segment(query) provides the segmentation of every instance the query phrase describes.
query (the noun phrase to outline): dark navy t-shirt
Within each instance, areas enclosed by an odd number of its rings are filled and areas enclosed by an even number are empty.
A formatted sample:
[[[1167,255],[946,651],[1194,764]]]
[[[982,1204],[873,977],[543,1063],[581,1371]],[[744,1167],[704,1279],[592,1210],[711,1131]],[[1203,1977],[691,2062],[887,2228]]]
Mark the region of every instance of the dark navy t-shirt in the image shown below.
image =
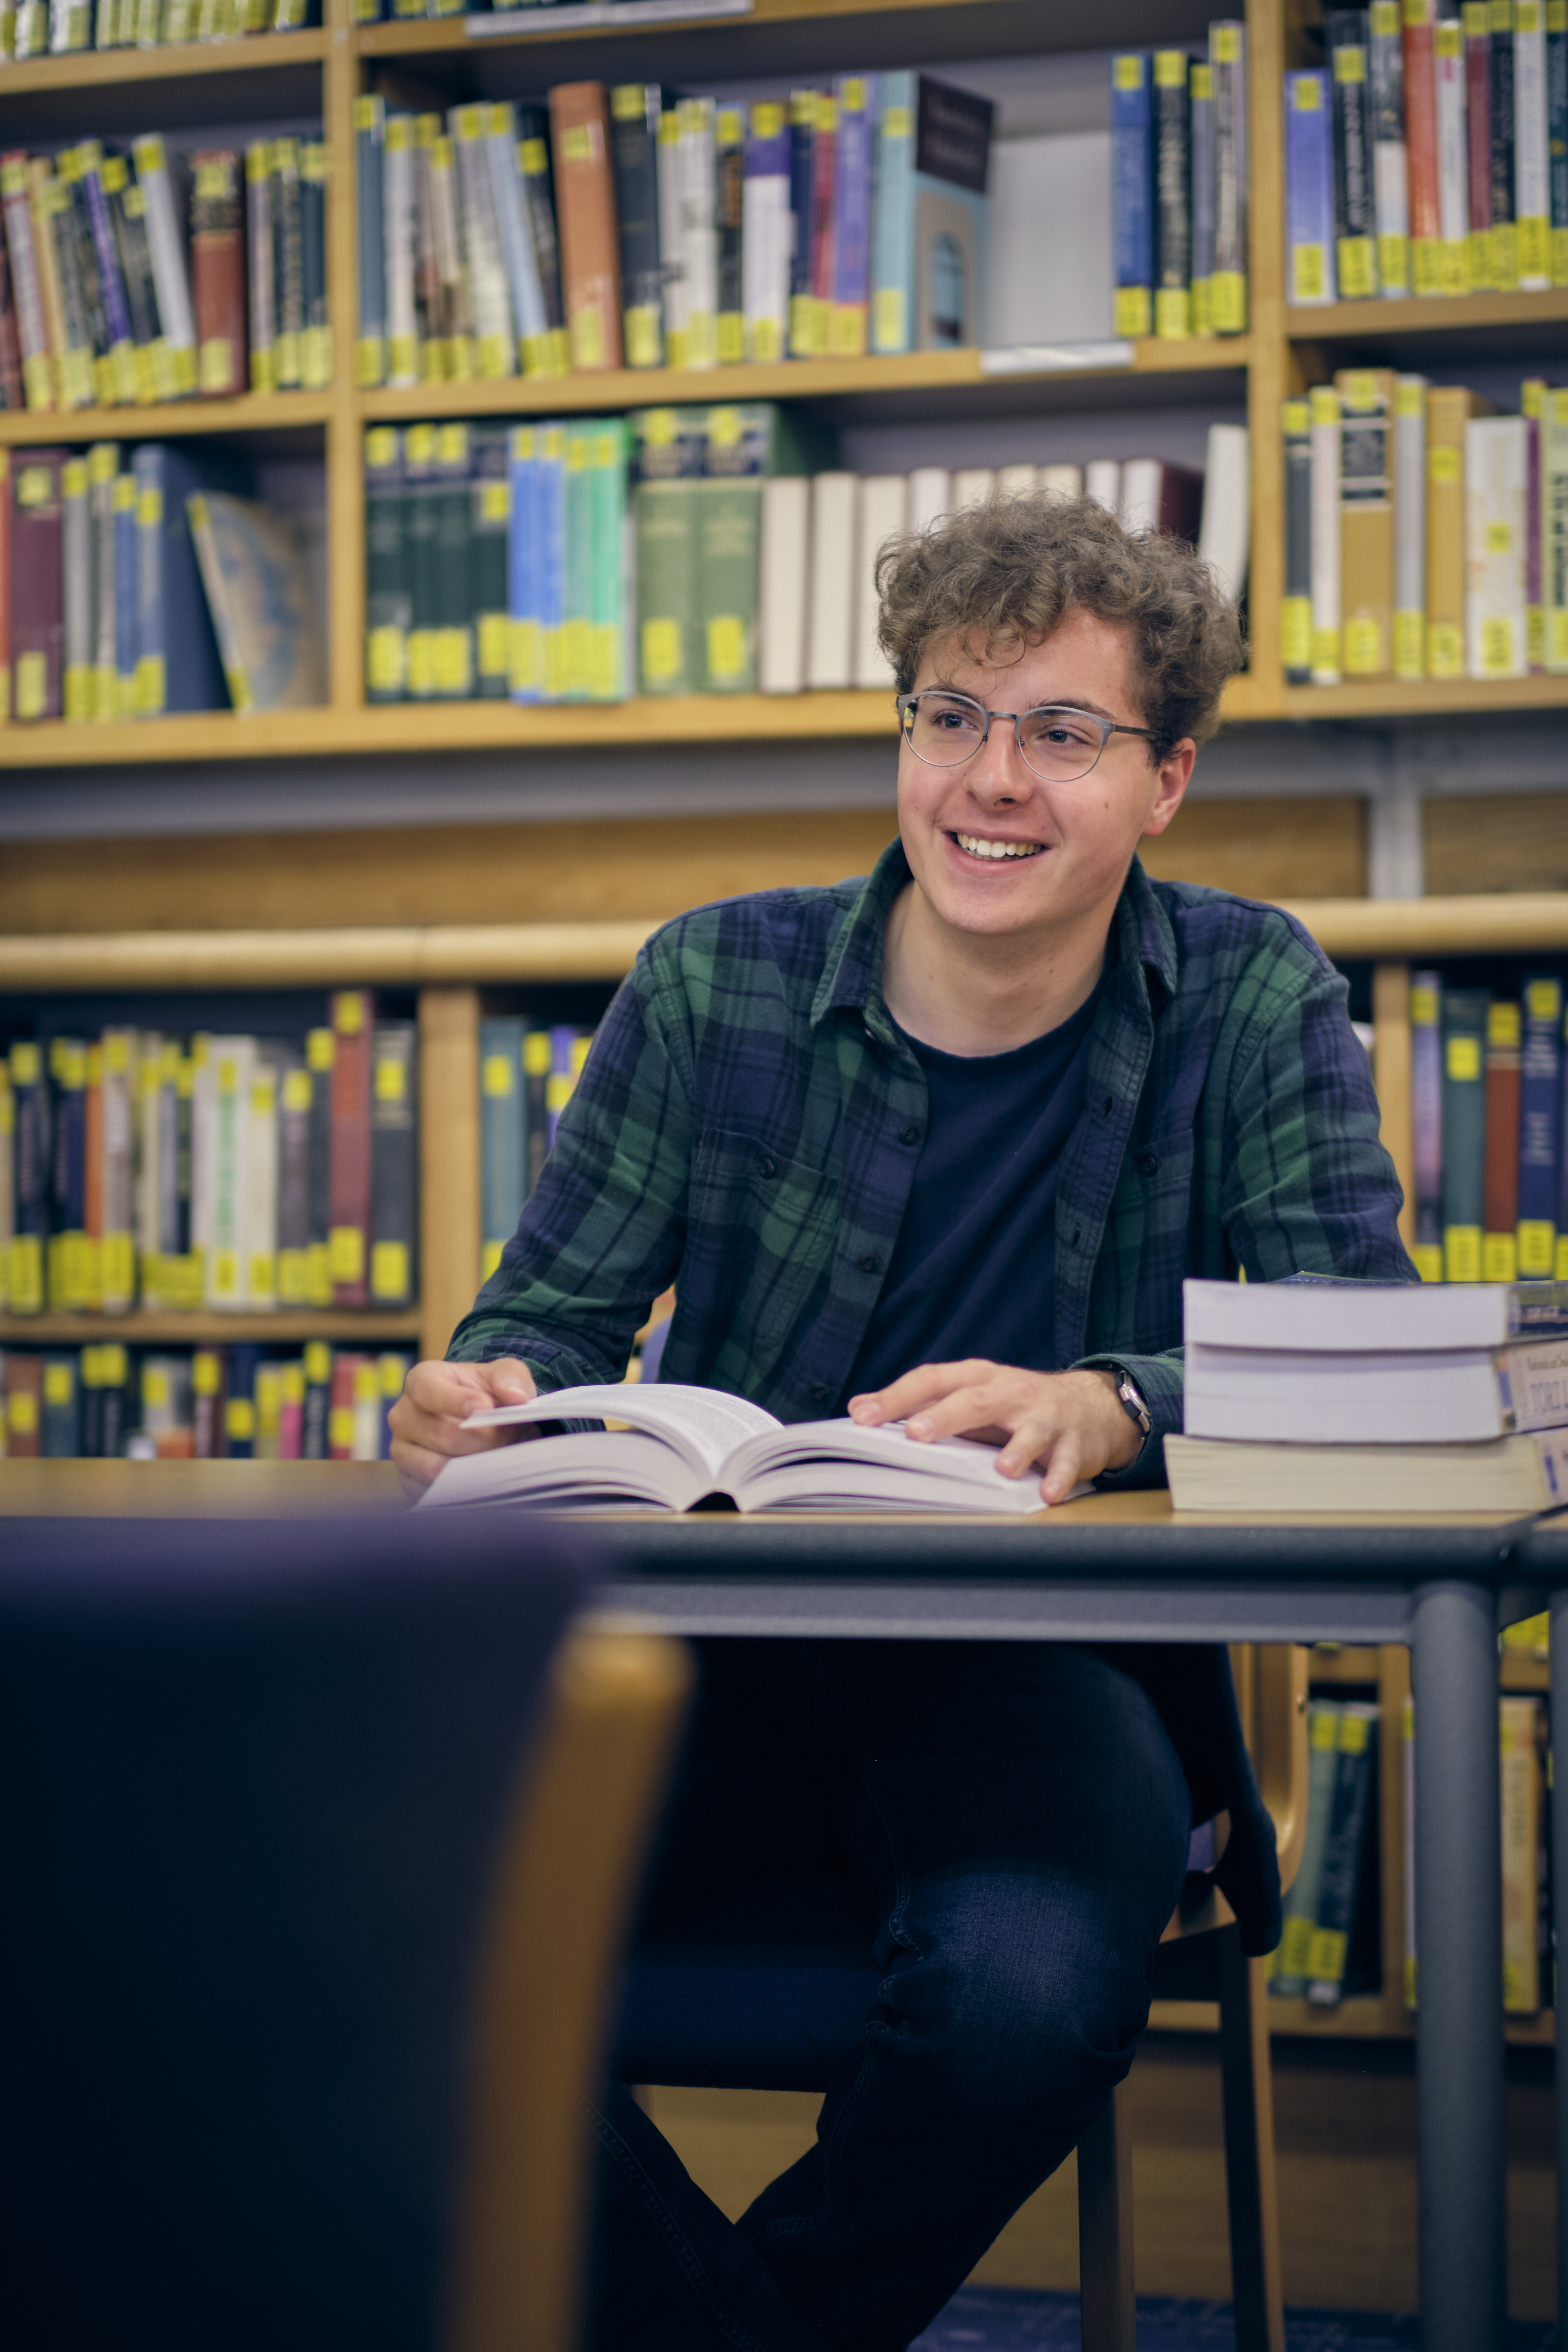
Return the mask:
[[[1021,1047],[995,1055],[953,1055],[900,1032],[921,1066],[930,1098],[927,1131],[895,1249],[846,1395],[879,1389],[919,1365],[977,1356],[1037,1370],[1053,1370],[1056,1187],[1060,1160],[1082,1107],[1098,988],[1066,1023]]]

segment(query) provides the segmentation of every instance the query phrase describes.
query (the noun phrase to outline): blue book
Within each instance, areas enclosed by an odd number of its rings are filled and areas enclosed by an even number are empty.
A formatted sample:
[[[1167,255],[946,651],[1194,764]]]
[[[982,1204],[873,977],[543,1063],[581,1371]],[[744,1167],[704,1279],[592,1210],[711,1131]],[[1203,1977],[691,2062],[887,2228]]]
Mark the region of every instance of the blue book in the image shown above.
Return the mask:
[[[503,1246],[515,1231],[524,1202],[527,1162],[527,1103],[522,1067],[522,1041],[525,1024],[521,1017],[502,1016],[481,1019],[479,1041],[480,1099],[481,1280],[488,1280],[499,1265]]]
[[[539,572],[538,604],[543,644],[543,700],[560,699],[565,670],[565,634],[567,491],[566,488],[567,429],[563,423],[552,421],[539,429],[535,499],[536,562]]]
[[[380,95],[363,94],[354,100],[353,120],[355,140],[358,243],[358,331],[354,349],[354,381],[361,389],[381,384],[386,373],[384,182],[384,103]]]
[[[1113,326],[1118,337],[1139,338],[1152,334],[1152,297],[1154,268],[1154,202],[1152,112],[1151,58],[1144,51],[1113,53],[1110,61],[1111,184],[1114,289]]]
[[[796,357],[812,356],[813,289],[812,284],[815,171],[815,135],[818,93],[814,89],[793,92],[789,110],[789,197],[791,212],[791,248],[788,326],[790,355]]]
[[[987,180],[994,110],[991,102],[924,76],[892,75],[884,83],[909,92],[910,122],[904,142],[907,161],[902,168],[893,161],[891,185],[878,191],[873,225],[876,299],[890,329],[902,321],[906,341],[878,343],[877,349],[939,350],[974,347],[983,340],[989,213]],[[896,259],[903,273],[901,303],[889,275]],[[890,128],[896,130],[901,118],[895,112]]]
[[[1557,978],[1535,977],[1524,983],[1517,1219],[1518,1272],[1520,1279],[1551,1279],[1554,1274],[1558,1202],[1563,1032],[1563,988]]]
[[[224,1404],[224,1439],[221,1451],[228,1459],[253,1459],[257,1430],[256,1378],[261,1350],[255,1344],[240,1343],[227,1349],[227,1391]]]
[[[1323,305],[1336,300],[1333,132],[1329,76],[1324,71],[1299,71],[1285,76],[1287,301],[1294,305]]]
[[[543,699],[545,673],[537,542],[536,509],[542,428],[530,425],[513,428],[509,437],[510,501],[508,566],[509,689],[511,699],[531,704]]]
[[[876,150],[870,299],[870,345],[877,353],[900,353],[910,348],[913,262],[913,217],[912,191],[915,149],[916,76],[908,70],[881,75]]]
[[[205,490],[228,490],[243,496],[252,489],[248,470],[242,463],[206,450],[195,454],[190,446],[152,442],[136,448],[132,465],[137,491],[137,619],[136,715],[229,709],[229,696],[186,514],[186,499]]]
[[[76,1353],[46,1354],[41,1367],[41,1455],[49,1458],[76,1458],[81,1453],[79,1377]]]
[[[828,323],[828,353],[842,357],[864,356],[867,347],[872,235],[872,189],[877,117],[877,75],[855,75],[836,77],[835,217],[833,299]]]

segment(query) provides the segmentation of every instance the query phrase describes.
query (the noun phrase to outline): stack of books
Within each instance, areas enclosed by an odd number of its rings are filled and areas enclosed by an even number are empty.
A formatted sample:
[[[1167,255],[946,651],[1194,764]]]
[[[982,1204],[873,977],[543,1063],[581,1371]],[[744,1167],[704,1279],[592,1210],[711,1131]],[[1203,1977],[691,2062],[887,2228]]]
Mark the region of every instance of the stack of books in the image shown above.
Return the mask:
[[[1204,54],[1194,58],[1184,47],[1116,53],[1110,59],[1112,152],[1111,180],[1115,331],[1119,336],[1170,339],[1243,333],[1247,326],[1247,191],[1245,25],[1238,19],[1211,23]]]
[[[321,22],[320,0],[21,0],[0,13],[0,61],[78,53],[92,48],[149,47],[299,30]]]
[[[1176,1510],[1535,1513],[1568,1503],[1568,1286],[1552,1282],[1431,1287],[1295,1277],[1275,1285],[1193,1281],[1184,1284],[1185,1433],[1165,1441],[1172,1501]]]
[[[0,1356],[0,1458],[379,1460],[390,1455],[389,1417],[413,1362],[406,1350],[371,1353],[312,1340],[287,1354],[248,1343],[173,1351],[133,1349],[115,1340],[94,1343],[78,1349],[41,1351],[7,1347]]]

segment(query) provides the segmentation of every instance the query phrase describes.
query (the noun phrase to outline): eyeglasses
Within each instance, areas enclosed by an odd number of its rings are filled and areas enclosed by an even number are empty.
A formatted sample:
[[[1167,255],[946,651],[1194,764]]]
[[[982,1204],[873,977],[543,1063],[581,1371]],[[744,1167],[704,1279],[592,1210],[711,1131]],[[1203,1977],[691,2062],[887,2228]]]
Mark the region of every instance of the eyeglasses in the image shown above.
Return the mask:
[[[1046,782],[1065,782],[1083,778],[1095,767],[1112,734],[1121,733],[1156,740],[1153,731],[1103,719],[1074,706],[1040,706],[1023,713],[990,711],[973,698],[945,689],[930,689],[897,697],[904,740],[921,762],[939,768],[959,767],[973,758],[985,744],[993,719],[1012,719],[1018,752],[1031,771]]]

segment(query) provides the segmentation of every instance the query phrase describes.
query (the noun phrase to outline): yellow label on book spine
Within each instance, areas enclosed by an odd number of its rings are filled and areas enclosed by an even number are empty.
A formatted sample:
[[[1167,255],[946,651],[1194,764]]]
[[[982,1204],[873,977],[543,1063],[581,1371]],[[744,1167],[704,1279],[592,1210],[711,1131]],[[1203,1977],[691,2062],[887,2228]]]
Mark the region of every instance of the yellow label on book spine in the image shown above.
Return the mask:
[[[1124,339],[1147,338],[1152,331],[1152,289],[1146,287],[1122,287],[1116,289],[1114,300],[1114,328],[1117,337]]]
[[[1511,1283],[1519,1277],[1517,1234],[1486,1233],[1482,1237],[1482,1280],[1488,1283]]]
[[[1394,677],[1403,679],[1420,679],[1424,674],[1424,643],[1426,631],[1425,615],[1422,611],[1395,611],[1393,618]]]
[[[1457,624],[1434,622],[1428,625],[1426,655],[1427,675],[1434,678],[1457,678],[1462,677],[1464,668],[1462,635]]]
[[[1348,677],[1379,676],[1386,667],[1384,645],[1380,624],[1368,614],[1347,618],[1343,625],[1343,665]]]
[[[1445,1228],[1443,1242],[1445,1279],[1450,1283],[1479,1282],[1482,1277],[1482,1237],[1479,1226],[1457,1225]]]
[[[1516,1232],[1517,1279],[1551,1279],[1553,1274],[1555,1244],[1555,1228],[1549,1221],[1526,1220],[1520,1223]],[[1510,1280],[1515,1276],[1497,1277]]]
[[[1310,665],[1311,639],[1311,605],[1309,597],[1285,597],[1281,604],[1281,658],[1286,670],[1309,669]]]
[[[364,1277],[364,1236],[362,1227],[348,1225],[331,1227],[328,1247],[331,1277],[334,1284],[348,1286],[360,1283]]]
[[[383,1239],[374,1244],[371,1253],[370,1289],[373,1297],[379,1302],[398,1304],[407,1297],[409,1286],[409,1252],[405,1242]]]

